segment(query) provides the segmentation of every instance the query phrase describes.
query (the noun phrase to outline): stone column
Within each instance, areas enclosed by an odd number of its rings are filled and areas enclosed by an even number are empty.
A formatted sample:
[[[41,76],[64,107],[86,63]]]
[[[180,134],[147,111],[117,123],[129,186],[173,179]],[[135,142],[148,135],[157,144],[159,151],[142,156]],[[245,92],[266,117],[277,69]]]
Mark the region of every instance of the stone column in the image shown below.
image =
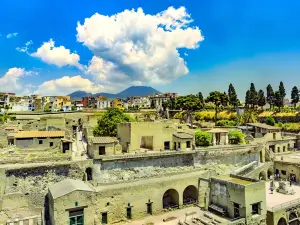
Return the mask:
[[[225,133],[225,145],[228,145],[229,143],[228,133]]]
[[[215,146],[216,144],[216,134],[214,133],[212,133],[212,145]]]

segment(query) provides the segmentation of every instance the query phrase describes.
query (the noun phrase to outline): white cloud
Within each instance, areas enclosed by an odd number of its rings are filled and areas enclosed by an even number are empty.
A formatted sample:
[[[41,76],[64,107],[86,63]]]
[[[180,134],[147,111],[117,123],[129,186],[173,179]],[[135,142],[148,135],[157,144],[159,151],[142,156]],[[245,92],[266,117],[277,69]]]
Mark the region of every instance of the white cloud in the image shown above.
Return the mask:
[[[93,82],[88,79],[84,78],[79,75],[71,77],[69,76],[65,76],[58,79],[46,81],[39,86],[36,92],[37,94],[48,95],[64,95],[72,93],[72,92],[80,90],[88,92],[96,93],[105,90],[103,86],[94,84]]]
[[[55,43],[51,38],[48,42],[44,42],[41,47],[37,49],[38,50],[34,53],[30,54],[31,56],[39,58],[44,62],[48,64],[53,64],[59,67],[66,66],[74,66],[80,68],[78,69],[83,69],[83,66],[79,63],[80,57],[79,55],[75,53],[71,53],[69,49],[67,49],[63,46],[55,47]]]
[[[39,73],[35,71],[27,71],[23,68],[18,68],[14,67],[16,68],[11,68],[5,73],[3,77],[0,77],[1,91],[8,92],[12,92],[19,91],[23,89],[23,85],[20,83],[20,79],[26,76],[27,76],[37,75]]]
[[[78,23],[77,28],[77,40],[90,49],[95,55],[87,68],[87,73],[95,75],[98,82],[108,83],[112,82],[123,82],[123,85],[135,83],[148,83],[153,84],[168,83],[188,73],[189,71],[184,60],[180,55],[178,51],[179,48],[193,49],[197,48],[200,42],[205,40],[198,27],[190,27],[192,20],[184,7],[177,8],[169,7],[168,9],[155,15],[145,14],[141,8],[134,10],[126,10],[115,15],[109,16],[101,15],[97,13],[90,18],[86,18],[83,24]]]
[[[23,52],[28,53],[29,47],[29,46],[33,44],[32,40],[28,41],[24,44],[26,45],[22,47],[17,47],[16,50],[20,52]]]
[[[18,35],[18,33],[10,33],[9,35],[8,33],[6,37],[9,38],[7,39],[14,37]]]

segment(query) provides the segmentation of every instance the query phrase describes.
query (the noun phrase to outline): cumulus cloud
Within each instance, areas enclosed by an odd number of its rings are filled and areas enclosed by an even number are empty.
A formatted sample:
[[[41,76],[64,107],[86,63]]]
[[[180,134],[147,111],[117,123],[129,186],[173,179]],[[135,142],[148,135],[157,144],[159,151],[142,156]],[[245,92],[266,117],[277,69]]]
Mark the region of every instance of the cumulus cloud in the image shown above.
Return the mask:
[[[26,45],[22,47],[17,47],[16,50],[20,52],[28,53],[29,47],[29,46],[33,44],[32,40],[28,41],[24,44]]]
[[[18,68],[14,67],[16,68],[11,68],[3,75],[5,76],[0,77],[1,91],[7,92],[11,92],[20,91],[22,88],[23,90],[23,86],[20,82],[21,77],[36,75],[39,73],[35,71],[27,71],[23,68]]]
[[[36,92],[37,94],[48,95],[66,95],[79,90],[94,93],[96,93],[104,90],[104,86],[94,84],[93,82],[88,79],[84,78],[79,75],[71,77],[72,76],[65,76],[58,79],[46,81],[39,86]]]
[[[82,25],[79,21],[77,27],[77,40],[90,49],[94,54],[87,68],[86,72],[95,76],[99,82],[109,83],[124,82],[122,83],[140,84],[144,83],[155,84],[168,83],[188,73],[189,71],[185,62],[178,50],[182,48],[189,49],[196,49],[204,39],[199,28],[190,26],[192,21],[191,17],[183,6],[179,8],[169,7],[168,9],[155,15],[145,14],[141,8],[134,10],[126,10],[117,14],[109,16],[102,15],[97,13],[86,19]]]
[[[41,47],[37,49],[37,51],[29,55],[39,58],[44,62],[48,64],[53,64],[59,67],[68,66],[74,66],[80,69],[83,69],[83,66],[79,63],[80,57],[79,55],[75,53],[71,53],[69,49],[67,49],[63,46],[55,47],[55,43],[51,38],[48,42],[44,42]]]
[[[18,33],[10,33],[9,35],[8,33],[6,37],[9,38],[7,39],[14,37],[18,35]]]

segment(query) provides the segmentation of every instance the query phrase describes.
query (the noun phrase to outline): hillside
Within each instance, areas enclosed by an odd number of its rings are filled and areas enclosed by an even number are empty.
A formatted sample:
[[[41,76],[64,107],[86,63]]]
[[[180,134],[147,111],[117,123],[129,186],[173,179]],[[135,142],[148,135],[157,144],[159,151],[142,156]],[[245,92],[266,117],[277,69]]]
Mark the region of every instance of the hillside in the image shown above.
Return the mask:
[[[109,99],[113,99],[117,97],[125,99],[125,98],[133,96],[146,96],[149,94],[153,94],[158,93],[158,94],[162,93],[153,88],[149,86],[132,86],[116,94],[114,94],[103,92],[98,93],[94,94],[83,91],[76,91],[70,94],[71,99],[81,99],[82,97],[89,96],[96,96],[100,95],[108,98]]]

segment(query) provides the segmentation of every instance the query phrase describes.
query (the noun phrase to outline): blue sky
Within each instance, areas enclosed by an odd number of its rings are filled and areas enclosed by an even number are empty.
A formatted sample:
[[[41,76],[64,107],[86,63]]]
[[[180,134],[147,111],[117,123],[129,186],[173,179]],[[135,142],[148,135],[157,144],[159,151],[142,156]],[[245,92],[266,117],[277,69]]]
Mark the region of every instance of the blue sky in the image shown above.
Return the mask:
[[[164,0],[141,1],[133,0],[122,1],[118,0],[111,0],[104,3],[96,0],[83,1],[33,0],[29,1],[9,0],[1,0],[0,8],[0,91],[10,91],[20,94],[37,93],[47,95],[68,94],[76,90],[82,90],[94,92],[118,92],[132,85],[148,85],[164,92],[170,91],[182,94],[196,93],[200,91],[205,95],[214,90],[227,91],[229,83],[233,83],[241,99],[252,81],[258,89],[264,89],[270,82],[276,90],[280,81],[284,82],[289,98],[291,88],[299,83],[300,65],[300,25],[299,20],[300,2],[295,0],[286,2],[278,0],[271,1],[209,0],[198,1],[190,0],[181,1],[177,0],[168,1]],[[176,20],[185,23],[184,28],[174,24]],[[159,33],[155,28],[157,23],[164,26]],[[143,12],[132,11],[124,12],[126,10],[136,9],[143,8]],[[117,14],[119,19],[108,17]]]

